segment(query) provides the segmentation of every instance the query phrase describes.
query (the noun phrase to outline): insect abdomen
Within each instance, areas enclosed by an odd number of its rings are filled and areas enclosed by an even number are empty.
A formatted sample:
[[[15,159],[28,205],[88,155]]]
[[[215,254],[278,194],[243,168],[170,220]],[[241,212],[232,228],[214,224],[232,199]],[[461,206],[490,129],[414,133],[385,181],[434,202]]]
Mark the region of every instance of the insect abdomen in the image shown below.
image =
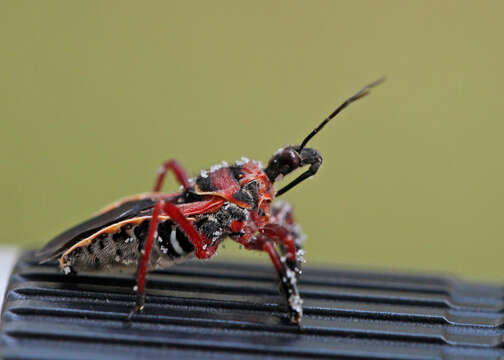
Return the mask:
[[[100,234],[90,242],[83,242],[80,247],[78,243],[71,251],[67,251],[61,260],[61,266],[65,273],[69,273],[73,271],[107,271],[119,268],[128,271],[135,270],[141,255],[141,250],[147,237],[150,223],[149,219],[134,218],[114,232]],[[193,257],[195,249],[192,243],[173,221],[167,219],[158,224],[157,234],[150,258],[149,269],[167,267],[173,264],[185,261]],[[205,214],[196,217],[194,224],[195,228],[214,243],[221,241],[229,234],[229,226],[234,221],[246,221],[248,214],[246,210],[228,202],[215,213]]]
[[[150,220],[145,220],[136,225],[125,225],[115,232],[102,234],[93,239],[91,243],[78,246],[63,256],[61,265],[65,273],[84,271],[110,271],[118,268],[127,271],[134,271],[140,258],[144,242],[147,237]],[[158,228],[158,235],[155,242],[150,259],[150,268],[165,267],[169,266],[173,263],[179,262],[191,257],[194,252],[194,248],[192,244],[182,231],[175,226],[170,219],[159,223]]]
[[[156,239],[156,246],[165,263],[166,260],[175,262],[181,260],[186,257],[193,254],[195,249],[192,243],[180,229],[171,221],[166,221],[158,224],[158,235]]]

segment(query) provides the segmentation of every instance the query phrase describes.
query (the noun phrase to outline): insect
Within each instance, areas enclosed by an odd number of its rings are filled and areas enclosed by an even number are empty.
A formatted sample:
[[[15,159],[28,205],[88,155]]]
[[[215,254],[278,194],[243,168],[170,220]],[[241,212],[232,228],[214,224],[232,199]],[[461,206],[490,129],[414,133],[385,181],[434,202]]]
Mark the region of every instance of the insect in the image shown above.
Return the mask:
[[[277,150],[265,168],[258,162],[244,158],[230,165],[223,163],[203,171],[196,177],[190,178],[176,160],[167,161],[159,169],[153,191],[124,198],[102,210],[98,215],[65,231],[53,239],[36,254],[41,263],[59,258],[60,269],[66,274],[87,271],[127,269],[136,269],[136,304],[129,316],[143,310],[145,299],[146,272],[151,269],[167,267],[193,258],[206,259],[214,255],[220,243],[228,237],[242,245],[246,249],[267,252],[279,276],[282,290],[286,297],[290,322],[299,324],[303,316],[302,301],[297,284],[302,271],[303,253],[302,245],[304,236],[296,222],[290,205],[284,201],[272,202],[275,198],[285,193],[306,179],[316,174],[323,160],[317,150],[305,146],[331,120],[349,104],[368,94],[370,89],[383,81],[381,79],[366,86],[344,102],[303,139],[300,145],[290,145]],[[181,186],[181,191],[173,193],[162,193],[161,189],[168,170],[172,172]],[[297,177],[279,190],[275,191],[274,184],[294,171],[305,166],[309,167]]]

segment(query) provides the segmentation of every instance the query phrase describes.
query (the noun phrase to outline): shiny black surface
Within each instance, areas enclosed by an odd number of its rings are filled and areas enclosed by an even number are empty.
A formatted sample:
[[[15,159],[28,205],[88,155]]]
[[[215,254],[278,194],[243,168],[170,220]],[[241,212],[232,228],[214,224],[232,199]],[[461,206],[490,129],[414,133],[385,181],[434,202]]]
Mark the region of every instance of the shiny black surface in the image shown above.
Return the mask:
[[[194,262],[149,274],[146,310],[128,323],[126,317],[135,300],[132,289],[134,284],[132,276],[88,274],[69,276],[62,275],[53,264],[40,265],[29,260],[33,257],[28,253],[17,263],[11,278],[3,311],[0,332],[0,344],[3,359],[265,359],[310,358],[373,359],[498,359],[504,355],[502,344],[503,300],[501,287],[465,283],[451,278],[308,268],[302,276],[301,287],[305,314],[301,329],[289,324],[284,299],[278,292],[274,271],[271,267],[215,261]]]

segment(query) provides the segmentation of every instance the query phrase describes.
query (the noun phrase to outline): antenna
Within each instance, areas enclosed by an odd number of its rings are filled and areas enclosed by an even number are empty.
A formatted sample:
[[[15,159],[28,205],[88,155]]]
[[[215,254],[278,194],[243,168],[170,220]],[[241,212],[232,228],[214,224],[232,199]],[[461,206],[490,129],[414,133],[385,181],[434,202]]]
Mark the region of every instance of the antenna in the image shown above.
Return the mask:
[[[298,151],[304,148],[309,141],[332,119],[340,112],[350,104],[355,101],[369,94],[370,89],[380,84],[385,81],[385,77],[383,77],[378,80],[374,82],[369,84],[363,88],[344,102],[335,110],[324,120],[307,136],[305,138],[302,142]]]

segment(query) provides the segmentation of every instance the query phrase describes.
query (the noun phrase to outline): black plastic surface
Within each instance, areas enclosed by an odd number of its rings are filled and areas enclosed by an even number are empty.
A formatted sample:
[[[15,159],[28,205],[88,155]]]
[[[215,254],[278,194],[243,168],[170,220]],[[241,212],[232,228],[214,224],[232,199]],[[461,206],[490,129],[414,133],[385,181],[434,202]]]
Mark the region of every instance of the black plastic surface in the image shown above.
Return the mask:
[[[288,323],[284,299],[278,292],[277,282],[272,267],[214,261],[194,262],[149,274],[148,295],[144,313],[135,316],[131,323],[125,320],[134,302],[132,275],[89,275],[66,276],[60,273],[55,264],[39,265],[30,261],[30,254],[26,254],[15,266],[6,296],[0,328],[0,347],[4,359],[286,359],[462,359],[504,359],[503,340],[503,289],[499,287],[469,284],[449,278],[338,270],[306,269],[302,277],[301,286],[305,314],[301,329]]]

